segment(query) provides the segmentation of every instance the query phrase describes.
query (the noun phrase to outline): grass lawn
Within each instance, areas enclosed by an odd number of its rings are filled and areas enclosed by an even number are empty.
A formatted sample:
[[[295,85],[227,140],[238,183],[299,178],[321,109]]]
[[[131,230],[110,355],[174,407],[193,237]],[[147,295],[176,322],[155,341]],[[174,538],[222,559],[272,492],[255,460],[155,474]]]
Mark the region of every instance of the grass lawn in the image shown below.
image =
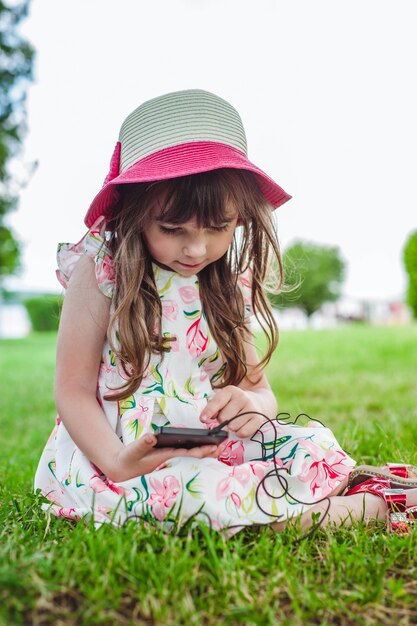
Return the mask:
[[[33,476],[41,450],[52,427],[54,415],[52,384],[54,364],[55,334],[37,334],[26,339],[0,341],[0,416],[1,422],[0,499],[0,623],[7,625],[121,625],[138,624],[237,625],[311,624],[416,626],[417,622],[417,529],[407,537],[389,536],[381,525],[317,532],[312,539],[296,544],[294,529],[278,535],[269,528],[247,529],[229,540],[202,527],[182,535],[164,533],[156,527],[132,523],[119,530],[107,526],[97,531],[90,525],[74,525],[54,518],[47,524],[36,497],[31,493]],[[403,328],[376,328],[356,325],[327,331],[283,332],[278,349],[267,373],[283,410],[294,416],[303,411],[331,426],[343,447],[360,462],[379,463],[390,460],[417,463],[417,325]]]

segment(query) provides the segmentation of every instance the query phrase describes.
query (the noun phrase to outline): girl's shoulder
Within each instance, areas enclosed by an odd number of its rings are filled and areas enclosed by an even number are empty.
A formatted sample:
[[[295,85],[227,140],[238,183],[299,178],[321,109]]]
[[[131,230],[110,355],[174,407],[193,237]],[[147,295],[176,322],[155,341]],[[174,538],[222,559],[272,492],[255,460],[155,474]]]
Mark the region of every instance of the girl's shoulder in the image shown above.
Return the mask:
[[[93,259],[95,264],[95,273],[98,285],[103,294],[110,298],[113,296],[115,280],[112,258],[106,245],[105,219],[101,216],[98,219],[78,243],[62,243],[58,244],[57,257],[57,262],[58,268],[56,272],[57,277],[62,286],[66,289],[75,266],[81,257],[86,255]]]

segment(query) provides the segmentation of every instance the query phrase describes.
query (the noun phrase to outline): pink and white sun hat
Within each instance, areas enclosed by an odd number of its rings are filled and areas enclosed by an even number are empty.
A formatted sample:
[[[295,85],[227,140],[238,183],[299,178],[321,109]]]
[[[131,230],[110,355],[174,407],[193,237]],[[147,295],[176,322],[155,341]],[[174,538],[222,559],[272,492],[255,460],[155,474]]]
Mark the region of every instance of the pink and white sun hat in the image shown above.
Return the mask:
[[[111,160],[110,169],[102,188],[93,201],[85,217],[85,224],[90,228],[100,215],[109,216],[119,197],[118,185],[164,180],[224,168],[232,168],[250,171],[256,175],[261,190],[273,207],[277,208],[291,198],[281,187],[248,159],[246,137],[240,116],[228,102],[214,94],[201,90],[186,90],[166,94],[143,103],[126,118],[121,127],[118,141]]]

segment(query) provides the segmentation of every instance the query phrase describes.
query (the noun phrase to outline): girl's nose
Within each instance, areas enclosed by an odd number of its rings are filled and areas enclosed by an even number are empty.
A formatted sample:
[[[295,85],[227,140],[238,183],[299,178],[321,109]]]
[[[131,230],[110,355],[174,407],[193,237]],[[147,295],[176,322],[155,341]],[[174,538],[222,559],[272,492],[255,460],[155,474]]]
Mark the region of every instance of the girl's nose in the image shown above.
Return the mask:
[[[204,256],[206,251],[206,242],[205,237],[203,233],[194,235],[187,240],[184,245],[183,250],[184,255],[188,257],[195,258],[200,258]]]

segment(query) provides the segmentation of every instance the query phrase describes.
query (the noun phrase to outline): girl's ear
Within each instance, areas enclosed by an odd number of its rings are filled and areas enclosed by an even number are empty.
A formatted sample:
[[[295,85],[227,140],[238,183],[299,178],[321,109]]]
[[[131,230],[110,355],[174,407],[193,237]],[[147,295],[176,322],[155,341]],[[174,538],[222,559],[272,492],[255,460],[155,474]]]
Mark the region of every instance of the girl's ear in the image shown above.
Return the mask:
[[[243,224],[243,221],[240,215],[237,220],[236,226],[239,226]]]

